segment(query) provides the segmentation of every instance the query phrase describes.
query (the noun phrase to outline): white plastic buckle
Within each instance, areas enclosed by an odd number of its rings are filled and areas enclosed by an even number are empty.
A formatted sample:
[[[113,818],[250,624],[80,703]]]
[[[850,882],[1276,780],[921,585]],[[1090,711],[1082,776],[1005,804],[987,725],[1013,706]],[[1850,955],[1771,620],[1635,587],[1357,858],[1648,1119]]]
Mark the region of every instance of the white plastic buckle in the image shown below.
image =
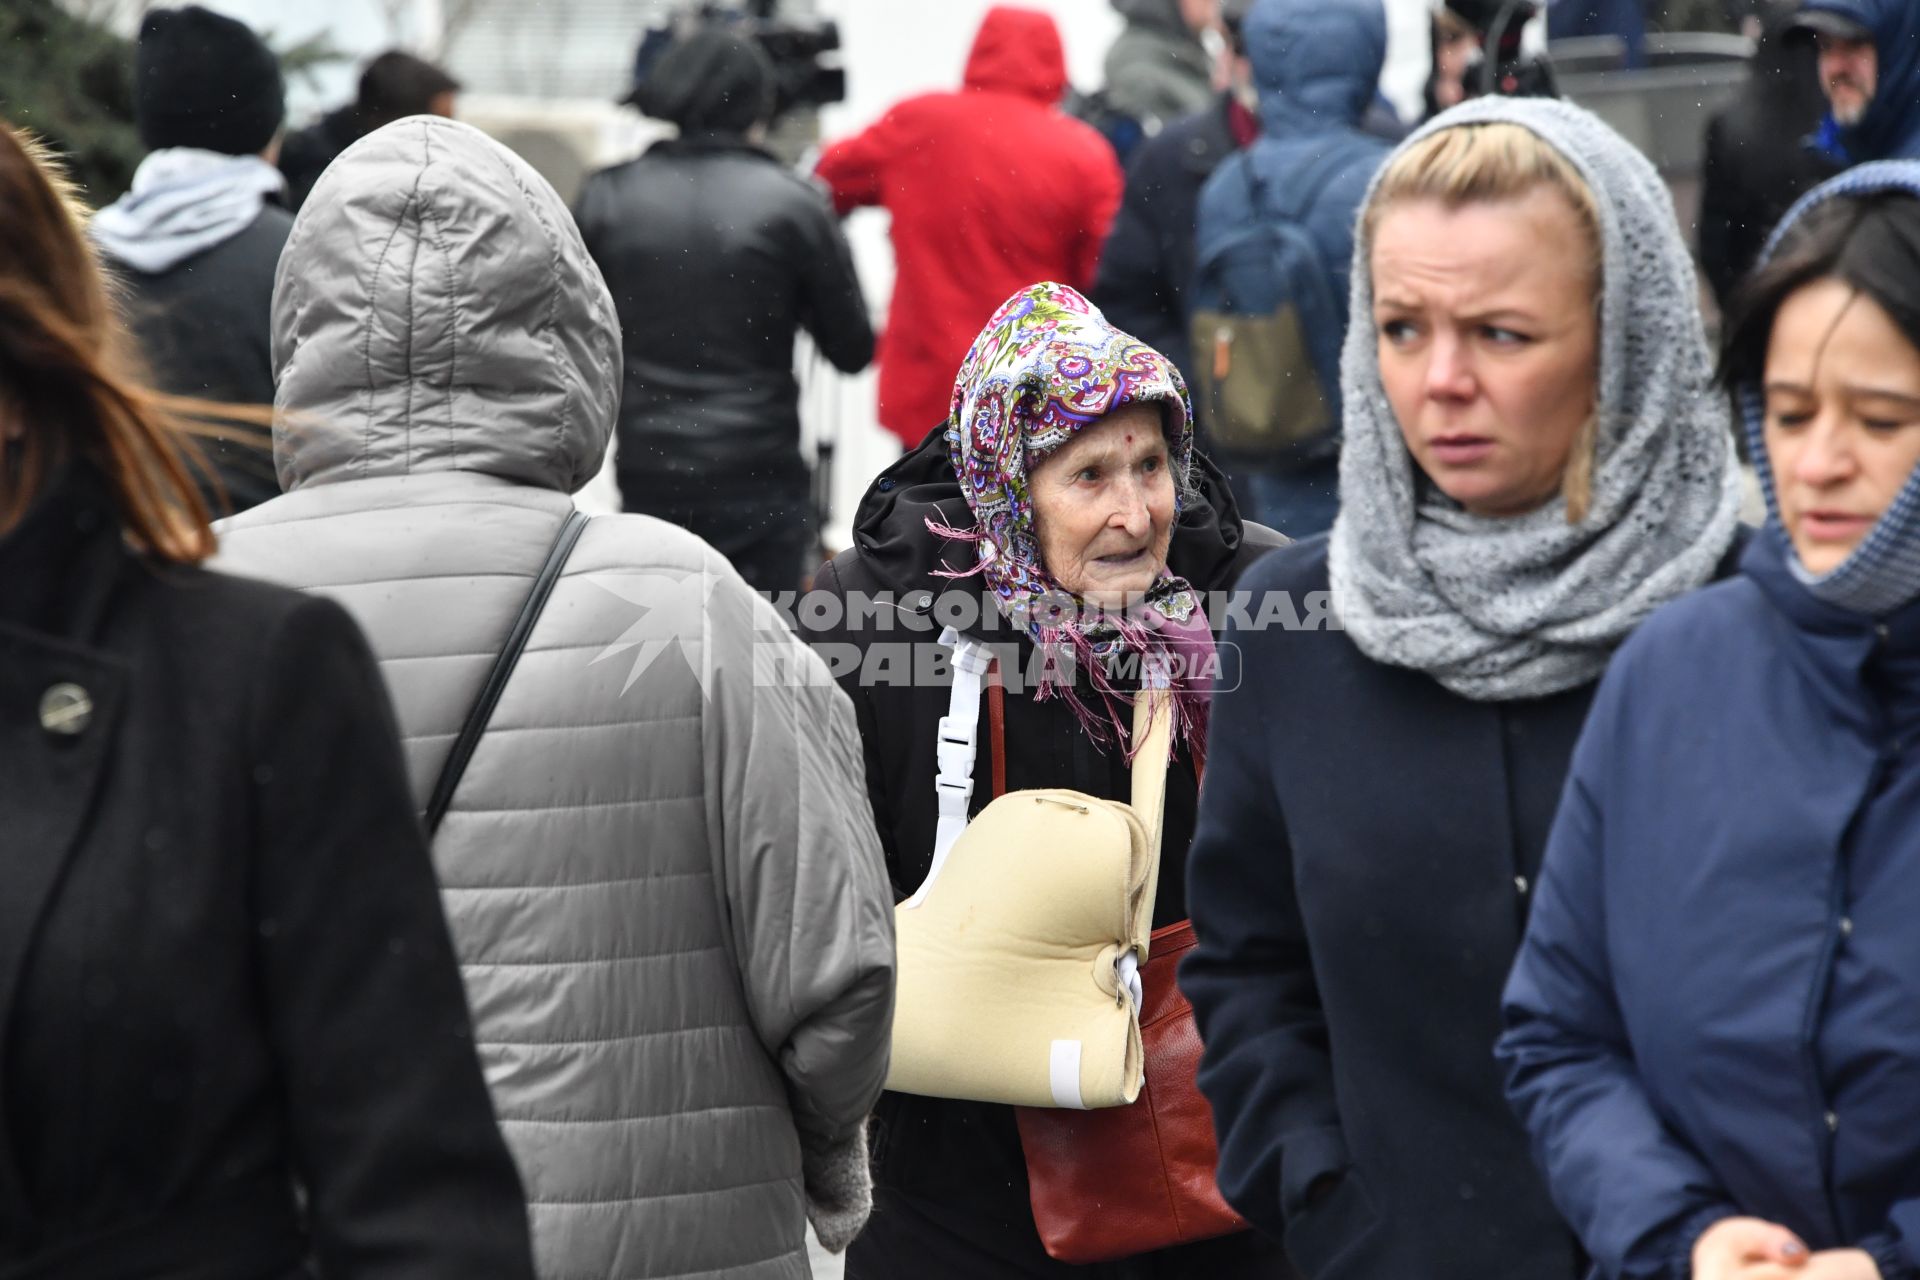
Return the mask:
[[[1131,1000],[1136,1017],[1141,1013],[1144,1000],[1144,992],[1140,972],[1140,961],[1137,951],[1129,949],[1116,960],[1116,969],[1119,988],[1124,989]]]
[[[972,773],[977,753],[977,724],[959,727],[950,716],[941,716],[938,722],[936,788],[940,793],[970,798],[974,789]]]
[[[994,655],[988,646],[956,635],[952,647],[954,651],[951,661],[956,668],[975,675],[984,675],[993,660]]]

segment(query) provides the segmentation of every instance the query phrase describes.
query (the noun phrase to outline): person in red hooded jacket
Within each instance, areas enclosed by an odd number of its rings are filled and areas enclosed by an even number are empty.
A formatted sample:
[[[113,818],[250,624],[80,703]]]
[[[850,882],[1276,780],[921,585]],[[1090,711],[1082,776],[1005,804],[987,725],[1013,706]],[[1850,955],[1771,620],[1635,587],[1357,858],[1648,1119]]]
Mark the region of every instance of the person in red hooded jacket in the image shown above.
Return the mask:
[[[1068,80],[1061,37],[1051,15],[1002,5],[987,12],[969,54],[962,90],[923,94],[898,103],[866,131],[825,148],[815,174],[828,185],[839,213],[874,204],[890,211],[897,277],[879,360],[879,418],[909,448],[945,421],[956,371],[980,328],[1006,297],[1036,282],[1051,280],[1090,290],[1102,245],[1120,202],[1123,178],[1112,148],[1096,130],[1058,110]]]

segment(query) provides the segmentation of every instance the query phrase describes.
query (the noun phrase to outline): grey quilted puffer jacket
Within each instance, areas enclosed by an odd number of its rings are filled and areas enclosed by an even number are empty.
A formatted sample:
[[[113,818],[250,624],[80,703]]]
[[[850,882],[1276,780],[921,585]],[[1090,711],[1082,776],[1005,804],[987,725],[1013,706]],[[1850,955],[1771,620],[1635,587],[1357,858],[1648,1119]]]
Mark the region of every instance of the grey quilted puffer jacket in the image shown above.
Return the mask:
[[[805,1217],[857,1228],[865,1207],[863,1121],[885,1078],[892,1005],[892,900],[865,791],[853,709],[823,669],[714,551],[690,534],[643,516],[597,517],[578,542],[461,783],[433,848],[497,1111],[529,1192],[539,1267],[547,1278],[806,1278]],[[466,125],[417,116],[368,135],[331,166],[304,207],[278,270],[272,340],[278,387],[275,455],[284,495],[223,524],[220,568],[327,593],[353,612],[379,655],[398,713],[421,806],[579,488],[597,469],[614,425],[620,383],[619,334],[607,292],[558,196],[518,158]]]

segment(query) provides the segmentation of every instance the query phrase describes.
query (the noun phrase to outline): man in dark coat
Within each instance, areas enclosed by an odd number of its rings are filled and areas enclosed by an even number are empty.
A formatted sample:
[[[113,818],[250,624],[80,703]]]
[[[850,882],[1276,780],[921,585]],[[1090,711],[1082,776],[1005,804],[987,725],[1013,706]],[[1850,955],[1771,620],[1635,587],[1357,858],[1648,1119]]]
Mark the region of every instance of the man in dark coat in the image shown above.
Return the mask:
[[[1171,358],[1191,383],[1188,292],[1194,272],[1196,206],[1202,185],[1224,158],[1252,142],[1259,134],[1258,102],[1239,27],[1251,0],[1230,0],[1220,15],[1229,37],[1228,70],[1230,86],[1203,110],[1174,123],[1140,145],[1128,167],[1121,206],[1103,250],[1092,297],[1110,321]]]
[[[269,349],[269,318],[274,275],[293,220],[279,201],[284,185],[273,162],[284,117],[283,85],[276,57],[249,28],[231,19],[196,6],[147,13],[136,52],[135,109],[142,142],[150,149],[124,198],[96,214],[89,231],[124,284],[128,320],[158,387],[174,394],[234,404],[270,405],[275,397]],[[208,492],[215,506],[243,510],[279,492],[264,436],[257,441],[218,439],[205,444],[225,496]]]
[[[1920,158],[1920,7],[1911,0],[1806,0],[1794,22],[1795,29],[1818,42],[1820,79],[1831,106],[1821,133],[1821,147],[1846,165],[1878,160]]]
[[[888,208],[898,271],[880,360],[879,413],[881,423],[910,448],[945,420],[955,372],[984,322],[1008,295],[1043,279],[1089,288],[1121,194],[1122,175],[1112,149],[1098,131],[1058,110],[1067,79],[1063,44],[1052,16],[1031,10],[997,5],[985,16],[969,53],[962,90],[924,94],[897,104],[864,132],[826,147],[816,168],[842,214],[866,205]]]
[[[361,137],[393,121],[413,115],[428,114],[451,118],[461,84],[440,67],[403,51],[392,50],[375,57],[361,74],[356,100],[323,116],[319,121],[286,137],[278,162],[289,187],[289,207],[296,213],[323,171],[343,151]]]
[[[855,373],[871,361],[875,339],[844,235],[821,193],[754,143],[772,114],[775,72],[762,51],[743,36],[710,28],[670,45],[632,99],[642,112],[677,124],[680,136],[654,145],[638,159],[590,177],[575,210],[581,233],[612,294],[623,333],[624,375],[615,461],[624,507],[686,527],[724,553],[752,586],[765,591],[794,590],[803,579],[816,528],[808,467],[801,454],[794,339],[803,328],[831,365]]]

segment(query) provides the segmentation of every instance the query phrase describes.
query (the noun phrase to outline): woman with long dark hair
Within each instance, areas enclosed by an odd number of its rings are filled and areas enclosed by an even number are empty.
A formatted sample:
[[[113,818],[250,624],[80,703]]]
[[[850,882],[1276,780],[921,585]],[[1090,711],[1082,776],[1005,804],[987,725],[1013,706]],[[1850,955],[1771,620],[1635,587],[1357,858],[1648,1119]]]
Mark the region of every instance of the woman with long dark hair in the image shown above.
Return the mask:
[[[111,302],[65,183],[41,148],[0,125],[0,851],[0,1273],[11,1278],[141,1276],[244,1280],[291,1276],[501,1278],[531,1276],[524,1203],[474,1056],[465,1000],[379,675],[360,635],[335,603],[199,569],[214,543],[174,404],[144,389],[129,370]]]

